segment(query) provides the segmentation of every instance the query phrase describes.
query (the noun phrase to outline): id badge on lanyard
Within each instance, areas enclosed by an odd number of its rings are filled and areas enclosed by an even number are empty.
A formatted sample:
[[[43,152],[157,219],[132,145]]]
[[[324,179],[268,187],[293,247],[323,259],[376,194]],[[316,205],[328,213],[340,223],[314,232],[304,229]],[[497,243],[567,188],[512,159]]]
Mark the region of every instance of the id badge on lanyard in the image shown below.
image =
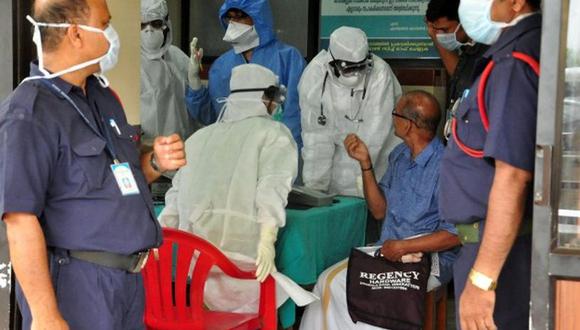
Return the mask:
[[[130,164],[127,162],[120,163],[117,156],[109,127],[104,122],[99,114],[99,118],[103,124],[104,137],[98,129],[94,127],[85,115],[71,98],[59,88],[55,85],[45,80],[40,81],[47,85],[60,96],[69,102],[80,116],[88,127],[98,136],[106,140],[106,147],[113,160],[113,164],[110,165],[111,170],[115,178],[120,191],[123,196],[138,195],[140,191],[134,176],[132,172]],[[112,127],[116,128],[118,134],[120,135],[120,130],[112,118],[110,121]]]
[[[137,183],[131,170],[130,164],[126,162],[122,163],[110,165],[111,169],[116,180],[120,190],[123,196],[138,195],[140,192]]]

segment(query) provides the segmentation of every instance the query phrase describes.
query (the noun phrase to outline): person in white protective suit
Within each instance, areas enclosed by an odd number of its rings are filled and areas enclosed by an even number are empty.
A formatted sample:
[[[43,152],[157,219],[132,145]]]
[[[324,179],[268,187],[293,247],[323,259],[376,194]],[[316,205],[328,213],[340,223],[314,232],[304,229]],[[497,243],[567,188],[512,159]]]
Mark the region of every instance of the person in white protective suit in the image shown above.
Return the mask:
[[[331,34],[328,51],[323,49],[309,64],[304,71],[299,86],[303,146],[302,153],[304,163],[302,176],[304,185],[311,188],[336,194],[363,197],[361,170],[356,162],[349,157],[343,145],[343,141],[348,134],[355,133],[367,142],[374,167],[374,172],[380,174],[386,171],[388,154],[401,140],[395,137],[392,123],[391,112],[402,92],[400,85],[389,66],[384,60],[369,52],[366,34],[362,30],[351,27],[340,27]]]
[[[178,48],[172,45],[172,30],[170,21],[168,17],[168,8],[165,0],[141,0],[141,92],[140,96],[141,106],[141,125],[143,133],[142,140],[144,144],[150,145],[156,136],[163,136],[178,133],[184,141],[197,129],[201,126],[188,116],[186,105],[183,101],[188,83],[189,57]]]
[[[186,141],[187,165],[180,170],[173,179],[173,187],[166,193],[166,207],[159,217],[162,225],[181,229],[202,237],[215,245],[240,267],[246,270],[255,269],[258,281],[262,281],[274,270],[275,244],[279,227],[284,227],[286,218],[285,208],[292,183],[297,174],[298,160],[296,144],[288,128],[283,124],[272,119],[280,111],[284,96],[284,87],[278,85],[278,77],[264,67],[254,64],[245,64],[233,68],[230,84],[231,94],[227,99],[219,119],[216,123],[199,130]],[[205,301],[210,308],[225,311],[247,312],[256,311],[258,304],[258,282],[234,280],[214,271],[208,280]]]

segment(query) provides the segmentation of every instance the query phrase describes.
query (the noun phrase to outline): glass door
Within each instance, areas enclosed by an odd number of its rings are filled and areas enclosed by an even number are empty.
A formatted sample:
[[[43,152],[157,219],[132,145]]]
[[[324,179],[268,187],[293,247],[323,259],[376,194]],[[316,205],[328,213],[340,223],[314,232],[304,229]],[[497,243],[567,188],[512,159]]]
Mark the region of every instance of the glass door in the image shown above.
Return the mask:
[[[543,19],[541,69],[539,95],[537,144],[534,192],[534,218],[532,276],[532,329],[569,328],[571,324],[580,324],[580,317],[576,311],[580,310],[580,32],[580,0],[551,0],[549,6],[543,6]]]

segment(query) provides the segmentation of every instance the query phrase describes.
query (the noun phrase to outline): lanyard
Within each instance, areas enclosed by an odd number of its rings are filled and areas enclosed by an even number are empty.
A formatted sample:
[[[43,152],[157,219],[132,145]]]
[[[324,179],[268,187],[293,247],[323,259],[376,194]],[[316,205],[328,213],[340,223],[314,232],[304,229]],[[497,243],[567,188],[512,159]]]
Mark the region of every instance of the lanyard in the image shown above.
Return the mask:
[[[112,158],[115,165],[120,163],[118,159],[114,144],[112,139],[110,131],[108,127],[104,121],[99,110],[98,112],[99,118],[96,119],[101,121],[105,135],[105,136],[101,133],[99,129],[92,124],[86,116],[72,99],[58,87],[55,84],[51,83],[44,79],[40,80],[40,81],[51,89],[55,93],[65,99],[76,111],[81,117],[86,125],[98,136],[106,141],[106,148]]]

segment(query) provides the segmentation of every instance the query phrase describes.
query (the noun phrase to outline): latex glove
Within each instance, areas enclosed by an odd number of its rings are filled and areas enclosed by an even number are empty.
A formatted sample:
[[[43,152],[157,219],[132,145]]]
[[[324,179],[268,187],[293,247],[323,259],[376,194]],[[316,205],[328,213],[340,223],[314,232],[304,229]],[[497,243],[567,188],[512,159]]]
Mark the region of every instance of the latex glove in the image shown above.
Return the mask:
[[[201,66],[200,64],[203,57],[203,49],[201,48],[198,49],[197,46],[198,39],[194,36],[190,44],[190,62],[188,72],[188,76],[189,84],[192,90],[199,90],[201,87],[201,80],[199,76],[199,73]]]
[[[256,264],[257,268],[255,275],[259,282],[263,282],[269,274],[276,271],[275,264],[275,248],[274,244],[277,238],[278,231],[278,227],[268,224],[261,224],[260,239],[258,244]]]
[[[424,253],[418,252],[416,253],[412,253],[404,255],[401,258],[401,262],[406,263],[416,263],[421,261],[423,254]]]

